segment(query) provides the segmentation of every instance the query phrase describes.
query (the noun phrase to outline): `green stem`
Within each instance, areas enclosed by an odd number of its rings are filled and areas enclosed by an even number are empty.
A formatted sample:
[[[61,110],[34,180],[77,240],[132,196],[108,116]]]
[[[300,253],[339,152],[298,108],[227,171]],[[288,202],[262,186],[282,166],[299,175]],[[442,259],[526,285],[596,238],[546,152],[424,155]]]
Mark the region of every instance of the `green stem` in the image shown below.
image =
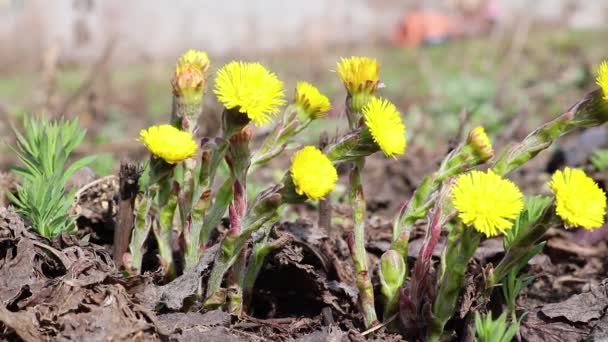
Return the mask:
[[[439,341],[442,335],[446,323],[454,314],[459,295],[463,288],[465,275],[468,263],[478,246],[481,238],[481,234],[471,227],[464,227],[461,223],[453,228],[448,237],[448,243],[441,260],[441,266],[438,281],[438,288],[436,297],[433,304],[432,317],[428,332],[428,341]]]
[[[266,210],[261,213],[257,213],[251,212],[252,214],[246,216],[243,225],[244,229],[240,234],[233,236],[227,236],[221,241],[220,250],[213,267],[207,285],[207,298],[212,297],[221,287],[222,281],[226,273],[236,260],[251,234],[268,222],[272,220],[278,220],[278,215],[276,209],[272,210]]]
[[[350,242],[351,253],[357,274],[356,277],[356,282],[359,292],[359,301],[363,314],[366,327],[368,328],[377,323],[377,317],[375,309],[373,288],[367,262],[367,253],[365,247],[365,214],[366,208],[361,179],[361,174],[364,164],[364,159],[362,158],[354,164],[350,174],[350,195],[349,197],[353,211],[354,231],[354,242]]]
[[[489,291],[505,277],[508,275],[511,270],[529,259],[534,255],[529,256],[531,252],[535,249],[538,243],[549,228],[558,226],[561,222],[555,214],[555,210],[553,206],[549,206],[538,223],[534,225],[522,234],[521,234],[512,242],[503,258],[497,266],[488,277],[486,281],[486,290]]]
[[[148,236],[151,226],[151,219],[149,213],[152,203],[152,199],[155,195],[154,191],[150,191],[142,200],[137,209],[136,214],[134,228],[132,234],[131,241],[129,245],[129,249],[131,257],[131,261],[128,270],[134,274],[140,274],[141,270],[142,262],[144,251],[144,244]]]
[[[158,223],[158,227],[155,228],[154,231],[158,245],[161,262],[165,275],[169,279],[173,279],[176,274],[173,260],[172,237],[173,220],[177,205],[178,200],[176,194],[172,194],[169,198],[166,204],[161,208]]]
[[[191,209],[187,215],[182,214],[182,219],[186,218],[185,224],[183,224],[184,230],[185,249],[184,253],[186,269],[190,269],[197,264],[207,242],[208,231],[203,232],[205,219],[209,218],[206,216],[208,208],[224,198],[220,193],[214,195],[217,201],[213,202],[212,187],[218,167],[224,158],[228,144],[220,139],[216,139],[215,143],[206,142],[205,146],[211,145],[211,148],[203,151],[200,168],[196,185],[192,194],[188,199],[192,201],[190,205]],[[212,227],[215,227],[225,212],[225,208],[219,215],[218,219],[213,216],[213,221],[209,224],[216,224]],[[214,210],[221,210],[213,206],[214,214],[218,214]],[[231,198],[226,199],[227,206]]]

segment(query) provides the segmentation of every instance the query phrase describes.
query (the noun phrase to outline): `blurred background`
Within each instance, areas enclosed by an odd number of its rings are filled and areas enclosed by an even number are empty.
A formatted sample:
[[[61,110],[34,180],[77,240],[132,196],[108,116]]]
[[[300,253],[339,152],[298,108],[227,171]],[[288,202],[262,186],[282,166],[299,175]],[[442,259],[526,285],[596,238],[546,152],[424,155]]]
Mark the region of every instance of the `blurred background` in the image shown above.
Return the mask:
[[[581,1],[567,0],[432,0],[316,0],[296,1],[274,0],[129,0],[0,0],[0,133],[9,143],[12,135],[10,125],[19,125],[23,115],[35,113],[52,116],[78,117],[88,132],[87,141],[79,150],[80,154],[98,153],[99,157],[92,168],[101,176],[115,171],[121,159],[143,157],[143,149],[135,141],[141,128],[167,120],[171,102],[170,82],[176,58],[188,48],[208,51],[212,62],[212,71],[207,89],[206,110],[202,125],[205,134],[213,134],[217,131],[220,108],[212,94],[213,72],[232,59],[254,60],[262,62],[285,82],[287,98],[292,98],[296,80],[306,80],[316,85],[332,99],[333,109],[328,120],[311,129],[302,141],[316,143],[321,132],[326,130],[331,136],[345,128],[342,111],[345,93],[334,69],[339,58],[357,54],[377,58],[381,64],[382,94],[397,104],[407,124],[409,151],[393,166],[378,162],[379,180],[394,174],[398,179],[398,185],[369,184],[379,193],[385,191],[403,193],[405,187],[417,184],[417,177],[436,165],[427,161],[445,153],[448,142],[473,125],[483,124],[498,145],[523,136],[538,124],[564,111],[586,91],[594,87],[594,69],[608,54],[605,23],[608,15],[608,0]],[[0,171],[6,171],[14,161],[5,144],[0,146]],[[409,169],[404,176],[402,165]]]

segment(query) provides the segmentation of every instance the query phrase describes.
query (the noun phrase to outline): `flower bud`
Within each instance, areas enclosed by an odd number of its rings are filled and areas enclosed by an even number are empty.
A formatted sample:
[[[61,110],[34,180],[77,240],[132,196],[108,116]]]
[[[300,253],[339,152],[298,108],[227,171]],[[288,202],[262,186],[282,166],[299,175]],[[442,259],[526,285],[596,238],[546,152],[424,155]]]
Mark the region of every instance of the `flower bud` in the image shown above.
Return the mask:
[[[397,252],[393,250],[389,250],[381,256],[379,267],[379,275],[383,294],[390,299],[396,295],[398,288],[404,283],[406,272],[406,265],[403,257]]]
[[[467,143],[472,149],[474,154],[479,158],[482,163],[492,158],[494,154],[494,151],[491,143],[483,127],[479,126],[472,130],[469,134],[467,139]]]
[[[296,105],[309,119],[313,120],[323,118],[331,108],[330,100],[315,87],[309,83],[305,82],[298,82],[296,88],[294,101]]]
[[[190,50],[181,56],[177,63],[173,80],[172,81],[173,90],[176,97],[180,98],[183,102],[193,104],[201,104],[203,93],[203,89],[205,82],[206,73],[209,67],[209,60],[205,52],[193,50]]]

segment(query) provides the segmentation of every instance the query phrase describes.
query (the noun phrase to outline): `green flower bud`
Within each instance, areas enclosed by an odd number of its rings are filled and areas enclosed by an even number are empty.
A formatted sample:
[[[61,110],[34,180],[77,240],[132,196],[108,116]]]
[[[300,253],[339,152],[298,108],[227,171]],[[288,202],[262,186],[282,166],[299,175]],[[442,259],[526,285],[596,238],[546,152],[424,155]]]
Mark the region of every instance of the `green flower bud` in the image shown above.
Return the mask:
[[[396,295],[399,288],[404,282],[406,274],[406,265],[403,257],[397,252],[393,250],[389,250],[381,256],[379,267],[379,273],[381,284],[381,290],[388,300],[391,300]]]

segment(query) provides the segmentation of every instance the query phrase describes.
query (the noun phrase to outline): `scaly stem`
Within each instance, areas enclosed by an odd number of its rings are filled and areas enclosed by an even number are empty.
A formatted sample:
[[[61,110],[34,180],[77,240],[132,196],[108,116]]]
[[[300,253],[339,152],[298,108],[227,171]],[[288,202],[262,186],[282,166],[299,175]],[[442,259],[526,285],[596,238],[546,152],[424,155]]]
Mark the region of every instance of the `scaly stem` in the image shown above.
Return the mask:
[[[144,244],[148,236],[152,223],[149,213],[153,199],[155,195],[154,190],[150,190],[148,194],[144,196],[141,202],[137,208],[134,227],[131,238],[131,241],[129,245],[129,249],[131,257],[130,265],[126,265],[128,270],[132,274],[140,274],[141,270],[142,262],[144,251]]]
[[[154,231],[158,245],[161,264],[166,277],[169,279],[173,279],[176,275],[175,266],[173,261],[172,236],[173,221],[178,201],[176,190],[170,196],[165,204],[161,208],[158,223],[152,226],[155,227]]]
[[[230,235],[225,237],[222,241],[220,247],[220,251],[217,257],[211,272],[207,286],[207,298],[212,297],[220,289],[223,278],[226,273],[236,260],[251,234],[269,221],[278,219],[275,207],[274,210],[266,210],[258,213],[250,212],[251,214],[246,217],[243,224],[244,230],[238,235]]]
[[[436,297],[433,304],[432,313],[432,317],[427,336],[429,341],[439,341],[443,332],[446,323],[454,314],[459,295],[464,285],[464,278],[468,263],[480,242],[481,234],[471,227],[464,227],[461,223],[453,228],[449,235],[447,246],[441,260],[441,267],[438,280],[438,288]]]
[[[198,176],[198,181],[191,196],[191,212],[187,215],[181,215],[185,220],[183,226],[183,236],[185,244],[185,256],[186,269],[190,269],[197,264],[206,243],[207,234],[203,232],[208,207],[216,204],[221,197],[216,193],[216,201],[213,202],[212,187],[217,169],[224,157],[227,149],[226,142],[218,138],[215,142],[205,141],[203,147],[211,145],[211,148],[203,151],[202,155],[200,168]],[[225,213],[225,207],[221,214]],[[219,223],[219,219],[215,224]]]
[[[367,255],[365,247],[365,215],[366,207],[361,180],[361,174],[364,164],[364,159],[362,158],[353,164],[350,175],[350,192],[349,199],[353,210],[354,232],[354,241],[349,241],[349,245],[355,267],[356,275],[356,282],[359,293],[359,300],[365,322],[366,327],[369,328],[377,323],[377,317],[375,309],[373,288],[367,262]]]

